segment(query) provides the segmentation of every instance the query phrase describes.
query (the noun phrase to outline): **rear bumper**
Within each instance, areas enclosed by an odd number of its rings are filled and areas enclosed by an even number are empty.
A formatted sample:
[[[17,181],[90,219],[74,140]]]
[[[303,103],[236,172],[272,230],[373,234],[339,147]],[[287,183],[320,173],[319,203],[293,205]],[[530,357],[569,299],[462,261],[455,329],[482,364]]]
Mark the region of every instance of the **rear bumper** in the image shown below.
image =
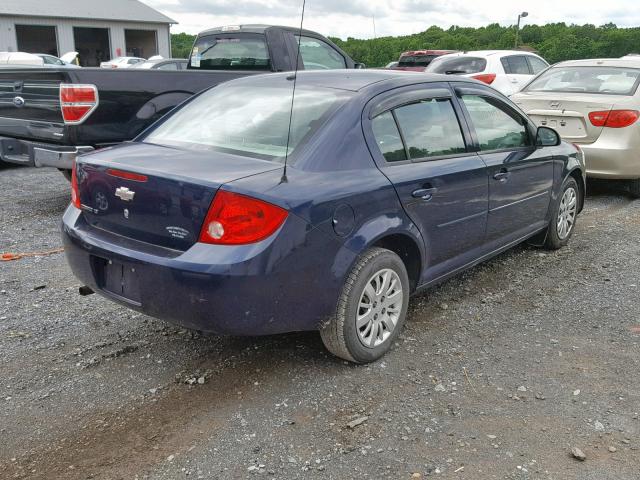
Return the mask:
[[[76,158],[80,155],[95,150],[91,146],[66,146],[41,143],[7,137],[0,137],[0,159],[6,162],[35,167],[52,167],[62,169],[71,169]]]
[[[96,292],[131,309],[189,328],[221,334],[251,336],[317,329],[320,323],[334,313],[345,272],[356,256],[318,229],[309,229],[307,223],[291,214],[279,233],[258,244],[235,246],[196,244],[185,252],[173,251],[113,235],[88,227],[78,209],[70,205],[63,218],[62,233],[67,260],[75,276]],[[100,262],[123,264],[123,271],[134,272],[137,278],[134,301],[110,292],[101,276]],[[331,262],[329,258],[340,258],[340,265]]]
[[[587,177],[609,179],[640,179],[640,139],[636,138],[640,135],[640,129],[634,126],[624,129],[604,129],[599,138],[594,143],[588,144],[577,143],[584,152],[587,172]]]

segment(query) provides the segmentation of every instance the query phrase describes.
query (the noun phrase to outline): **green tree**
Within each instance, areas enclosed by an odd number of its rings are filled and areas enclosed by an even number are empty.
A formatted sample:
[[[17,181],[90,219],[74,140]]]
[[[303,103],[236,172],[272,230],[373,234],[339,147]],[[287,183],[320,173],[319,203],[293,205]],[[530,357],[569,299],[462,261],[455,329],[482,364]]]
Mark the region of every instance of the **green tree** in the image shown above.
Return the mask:
[[[172,51],[172,58],[188,58],[190,53],[196,36],[185,33],[180,33],[171,35]]]
[[[512,49],[515,42],[515,26],[502,26],[497,23],[478,28],[452,26],[446,30],[432,25],[422,32],[411,35],[370,39],[360,39],[349,37],[345,40],[332,38],[334,42],[349,54],[355,61],[364,63],[370,67],[380,67],[398,59],[401,53],[408,50],[431,49],[459,50]],[[544,25],[527,25],[522,28],[520,34],[521,46],[539,53],[549,62],[553,63],[569,59],[619,57],[631,53],[640,53],[640,28],[620,28],[611,23],[599,27],[590,24],[582,25],[568,25],[563,22]],[[172,35],[172,56],[186,58],[191,50],[195,36],[182,33]]]

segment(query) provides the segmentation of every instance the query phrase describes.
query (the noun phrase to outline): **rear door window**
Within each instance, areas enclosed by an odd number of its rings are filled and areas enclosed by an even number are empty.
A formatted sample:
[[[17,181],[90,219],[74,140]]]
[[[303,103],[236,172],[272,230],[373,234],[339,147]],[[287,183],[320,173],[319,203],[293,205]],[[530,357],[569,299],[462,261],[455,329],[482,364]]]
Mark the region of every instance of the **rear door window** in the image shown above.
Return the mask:
[[[470,116],[477,135],[481,151],[506,150],[527,147],[531,145],[530,137],[526,121],[519,115],[512,111],[500,101],[492,97],[486,97],[478,95],[463,95],[462,100]]]
[[[530,65],[532,73],[536,75],[543,71],[544,70],[550,66],[547,63],[541,59],[537,57],[532,56],[528,56],[526,57]]]
[[[531,73],[526,57],[522,55],[512,55],[514,56],[503,57],[501,60],[506,74],[530,75]]]
[[[372,126],[375,139],[378,146],[386,161],[389,162],[403,161],[407,159],[405,148],[394,117],[392,113],[389,111],[375,117],[372,121]]]
[[[172,63],[166,63],[159,66],[158,65],[158,70],[178,70],[178,64],[174,62],[170,62]]]
[[[193,69],[212,70],[271,70],[271,62],[264,35],[258,34],[243,34],[241,35],[214,35],[199,37],[193,47],[189,66]]]
[[[410,159],[418,159],[458,154],[466,151],[464,138],[453,106],[450,99],[428,99],[420,102],[400,107],[394,110]]]
[[[300,42],[300,56],[303,61],[305,70],[317,70],[340,69],[346,68],[346,63],[344,57],[326,42],[310,37],[295,35],[296,42]]]

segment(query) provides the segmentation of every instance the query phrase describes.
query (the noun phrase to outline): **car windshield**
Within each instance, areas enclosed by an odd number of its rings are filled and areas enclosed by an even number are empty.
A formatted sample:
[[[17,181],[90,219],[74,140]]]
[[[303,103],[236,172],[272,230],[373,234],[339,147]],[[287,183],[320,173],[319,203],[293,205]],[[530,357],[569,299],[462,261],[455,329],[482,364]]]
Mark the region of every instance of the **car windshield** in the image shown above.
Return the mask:
[[[439,55],[406,55],[408,56],[403,56],[399,59],[398,66],[403,67],[425,67],[429,65]]]
[[[256,70],[271,70],[271,63],[264,35],[256,34],[243,34],[235,36],[206,36],[198,38],[192,50],[190,68],[209,70],[225,70],[229,69]]]
[[[262,86],[258,88],[253,85],[221,85],[202,94],[181,108],[142,139],[146,142],[193,149],[219,151],[268,160],[281,161],[285,158],[292,99],[292,82],[287,81],[281,86]],[[292,153],[321,126],[331,113],[347,100],[350,94],[344,91],[297,85],[288,153]]]
[[[532,82],[524,91],[537,92],[570,92],[594,94],[634,95],[640,80],[640,69],[617,67],[596,66],[558,67],[549,69]]]
[[[486,59],[477,57],[455,57],[453,58],[441,58],[433,62],[427,70],[427,72],[445,74],[471,74],[483,72],[487,65]]]

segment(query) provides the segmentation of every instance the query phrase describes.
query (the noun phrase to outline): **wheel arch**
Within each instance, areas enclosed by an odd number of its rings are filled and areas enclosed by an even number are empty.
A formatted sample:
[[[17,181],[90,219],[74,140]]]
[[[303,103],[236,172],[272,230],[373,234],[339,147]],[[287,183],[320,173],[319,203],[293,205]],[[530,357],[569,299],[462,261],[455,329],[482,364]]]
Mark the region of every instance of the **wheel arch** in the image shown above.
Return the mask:
[[[576,182],[580,191],[579,194],[579,200],[578,213],[580,213],[584,206],[586,194],[586,186],[584,178],[582,172],[579,168],[575,168],[568,173],[563,181],[563,184],[569,177],[573,178]]]
[[[423,268],[426,262],[427,256],[424,239],[418,228],[404,212],[397,212],[392,215],[385,215],[377,216],[362,224],[357,230],[352,233],[343,246],[356,255],[348,268],[347,273],[352,269],[359,256],[369,249],[375,247],[385,248],[397,254],[404,263],[408,273],[412,292],[419,286]]]
[[[422,254],[415,239],[406,234],[400,233],[392,233],[379,238],[372,244],[368,247],[380,247],[391,251],[395,253],[400,257],[404,264],[409,278],[411,292],[415,291],[419,283],[422,270]]]

